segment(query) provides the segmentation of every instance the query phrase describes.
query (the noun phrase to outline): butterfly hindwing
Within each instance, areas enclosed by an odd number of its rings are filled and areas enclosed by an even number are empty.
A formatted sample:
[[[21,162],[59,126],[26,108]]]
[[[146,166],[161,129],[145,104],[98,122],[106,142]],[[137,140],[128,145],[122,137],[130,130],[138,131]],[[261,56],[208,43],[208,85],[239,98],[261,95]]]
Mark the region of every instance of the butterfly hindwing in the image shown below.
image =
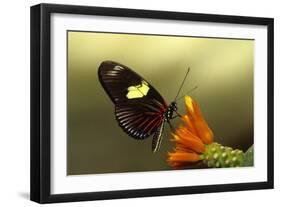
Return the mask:
[[[116,118],[121,128],[128,134],[132,137],[139,139],[143,139],[155,133],[156,129],[161,125],[164,120],[163,119],[162,113],[161,109],[156,108],[153,106],[153,102],[149,103],[142,101],[136,103],[136,101],[131,101],[121,104],[117,104],[115,107],[115,112]]]
[[[167,108],[167,105],[161,95],[144,79],[132,70],[121,64],[111,61],[104,61],[100,66],[98,71],[99,79],[102,85],[114,104],[115,104],[115,111],[116,119],[123,130],[132,137],[138,139],[143,139],[155,133],[158,128],[164,123],[164,117],[163,115]]]

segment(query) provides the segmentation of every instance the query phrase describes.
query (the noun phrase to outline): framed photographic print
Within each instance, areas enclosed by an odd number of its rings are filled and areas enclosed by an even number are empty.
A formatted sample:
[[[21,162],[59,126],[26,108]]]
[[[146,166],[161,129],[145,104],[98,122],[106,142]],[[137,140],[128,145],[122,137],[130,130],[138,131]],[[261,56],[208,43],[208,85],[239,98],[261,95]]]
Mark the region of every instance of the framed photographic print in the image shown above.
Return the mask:
[[[269,18],[233,16],[112,8],[45,4],[31,6],[31,200],[42,203],[124,198],[246,190],[273,188],[273,19]]]

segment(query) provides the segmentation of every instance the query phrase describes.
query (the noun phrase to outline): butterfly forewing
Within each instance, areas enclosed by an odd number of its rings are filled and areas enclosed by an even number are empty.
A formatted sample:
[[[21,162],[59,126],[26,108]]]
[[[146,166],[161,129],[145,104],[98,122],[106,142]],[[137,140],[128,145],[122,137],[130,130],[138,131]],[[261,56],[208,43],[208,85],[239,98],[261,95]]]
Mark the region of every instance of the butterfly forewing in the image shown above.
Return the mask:
[[[160,94],[143,78],[132,70],[125,66],[116,62],[110,61],[105,61],[101,63],[101,64],[98,70],[99,79],[102,85],[113,102],[117,103],[121,101],[129,101],[128,95],[130,95],[134,89],[140,89],[138,96],[133,97],[130,99],[136,99],[145,98],[155,99],[163,105],[167,106],[164,100]]]
[[[103,61],[98,70],[99,79],[102,85],[114,104],[115,104],[115,112],[116,118],[121,128],[130,136],[137,139],[143,139],[155,133],[159,127],[164,123],[164,113],[167,109],[167,105],[161,95],[144,79],[139,75],[124,65],[111,61]]]

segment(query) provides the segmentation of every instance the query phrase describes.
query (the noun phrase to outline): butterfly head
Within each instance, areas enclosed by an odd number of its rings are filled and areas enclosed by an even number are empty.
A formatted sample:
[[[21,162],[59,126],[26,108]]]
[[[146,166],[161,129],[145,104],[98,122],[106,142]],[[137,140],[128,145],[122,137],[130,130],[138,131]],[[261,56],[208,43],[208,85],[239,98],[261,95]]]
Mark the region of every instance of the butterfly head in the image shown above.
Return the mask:
[[[171,111],[177,111],[177,104],[174,100],[172,103],[171,101],[170,107],[169,107]]]

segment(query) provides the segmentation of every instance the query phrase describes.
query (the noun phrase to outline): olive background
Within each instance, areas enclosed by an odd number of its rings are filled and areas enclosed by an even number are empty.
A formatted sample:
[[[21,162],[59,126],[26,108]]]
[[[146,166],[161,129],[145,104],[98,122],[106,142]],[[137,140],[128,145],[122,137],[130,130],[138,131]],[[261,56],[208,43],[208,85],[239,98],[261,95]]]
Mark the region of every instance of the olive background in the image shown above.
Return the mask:
[[[254,40],[193,37],[163,36],[157,35],[122,34],[91,32],[68,31],[67,56],[68,61],[67,114],[67,175],[74,175],[104,173],[136,172],[140,171],[167,170],[171,169],[167,163],[167,152],[172,150],[174,144],[171,140],[169,125],[165,126],[162,143],[159,153],[153,154],[151,150],[151,137],[144,140],[137,140],[130,137],[119,127],[114,114],[114,106],[99,82],[97,72],[100,63],[105,60],[112,60],[124,64],[139,74],[157,89],[169,104],[174,98],[188,67],[191,69],[180,95],[186,94],[192,87],[199,86],[196,90],[188,94],[197,101],[206,120],[215,135],[215,141],[224,145],[245,150],[253,144],[253,110]],[[185,113],[184,104],[184,99],[180,99],[178,103],[179,113]],[[180,119],[172,120],[174,126],[178,126]]]

